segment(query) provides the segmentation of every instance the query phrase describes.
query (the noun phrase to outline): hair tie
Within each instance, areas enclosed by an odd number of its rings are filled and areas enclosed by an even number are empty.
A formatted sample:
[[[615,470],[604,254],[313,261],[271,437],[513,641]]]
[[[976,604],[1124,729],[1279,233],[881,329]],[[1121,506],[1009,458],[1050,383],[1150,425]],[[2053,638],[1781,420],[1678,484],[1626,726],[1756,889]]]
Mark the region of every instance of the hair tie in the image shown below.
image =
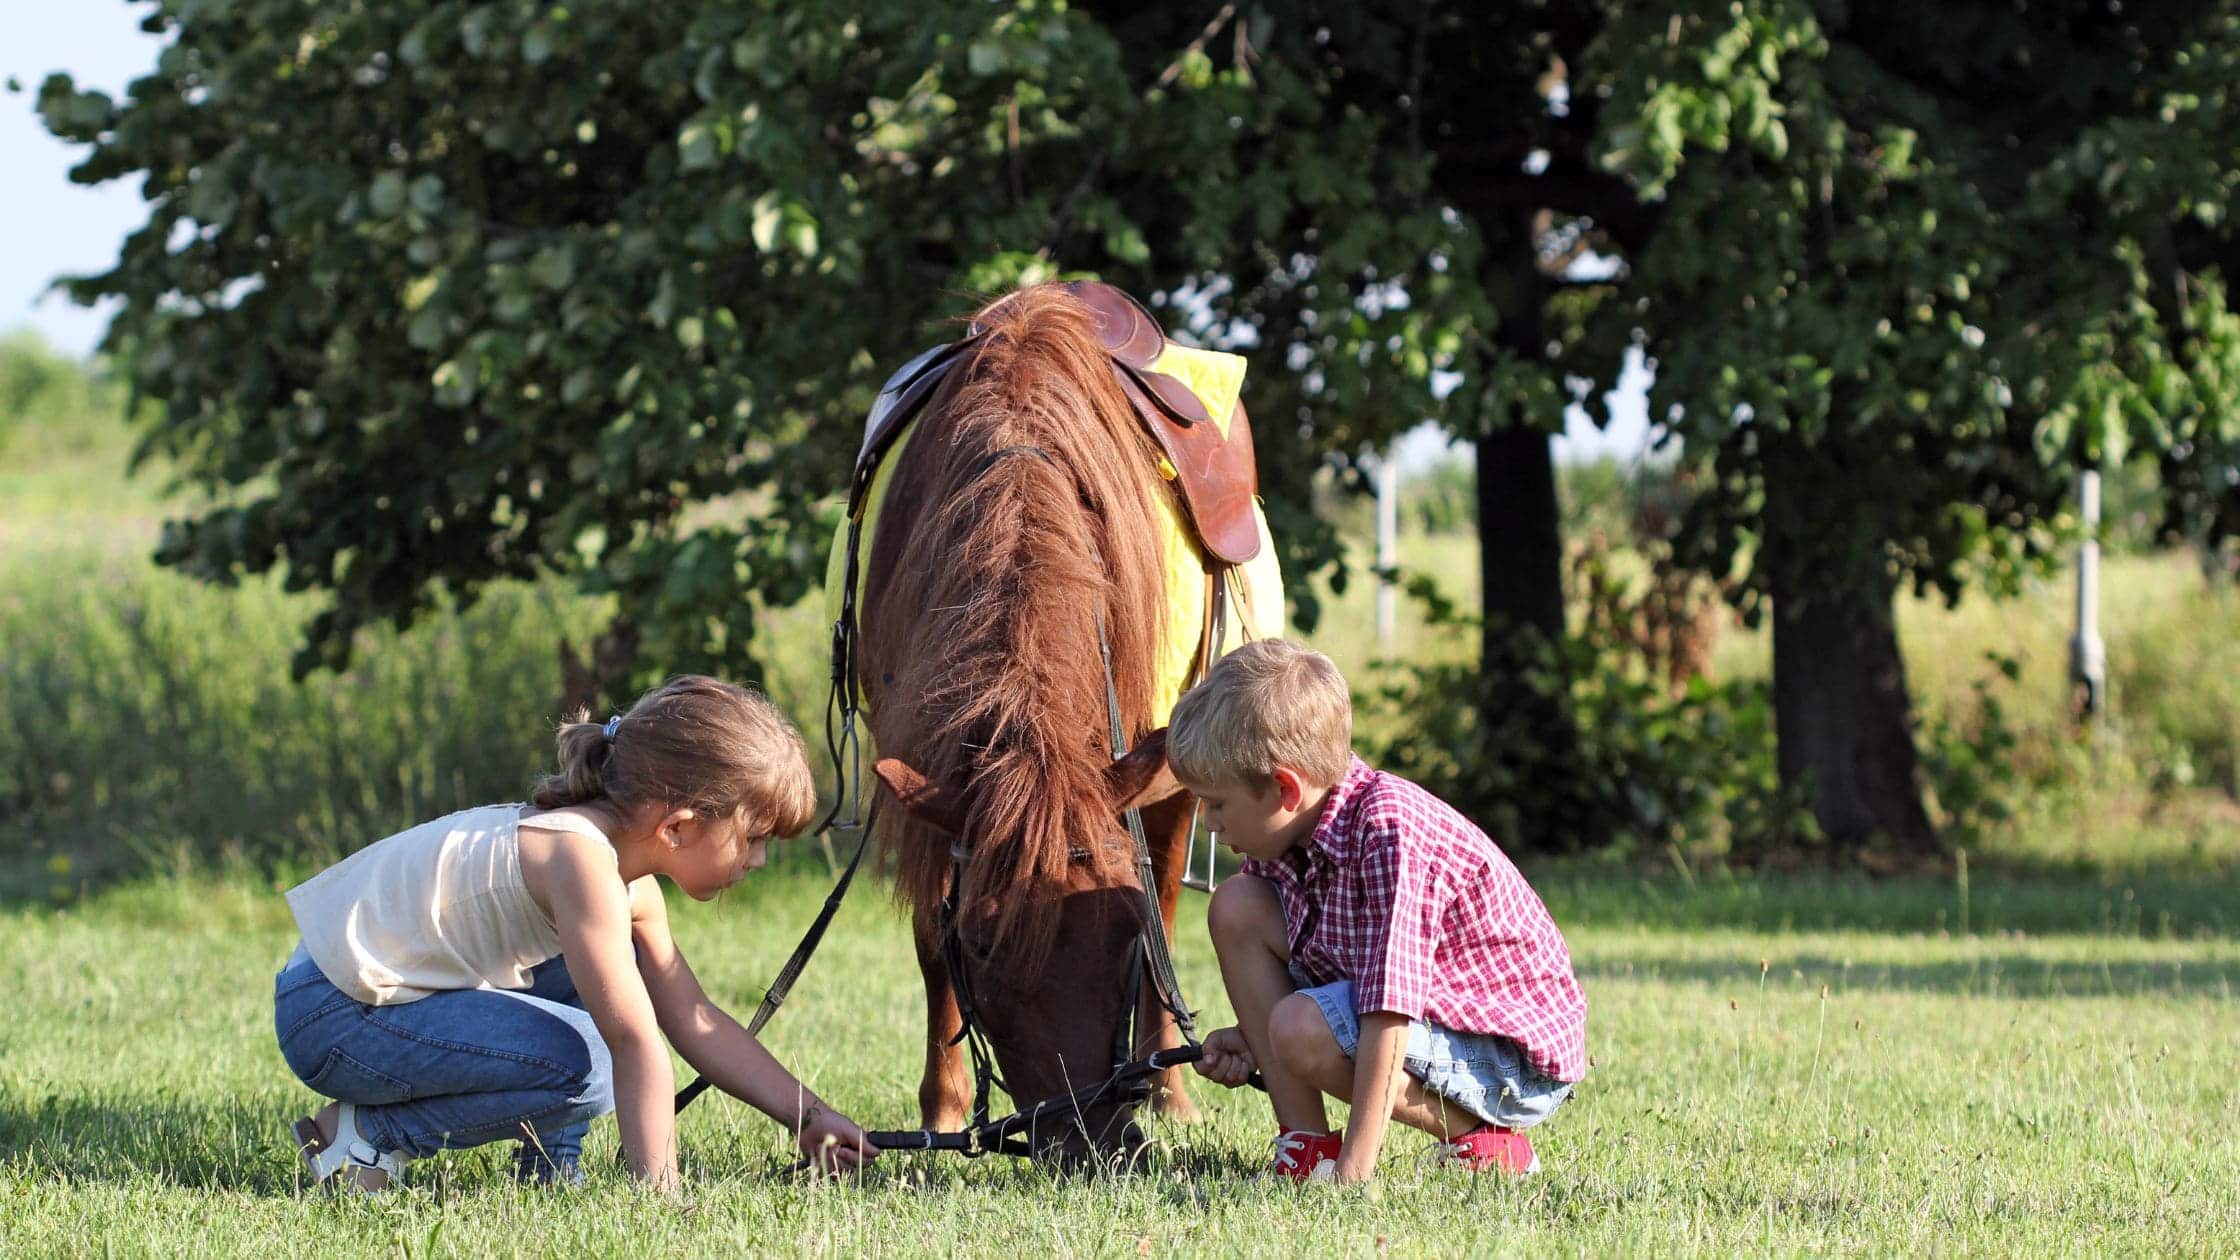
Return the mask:
[[[603,736],[607,741],[612,742],[618,733],[622,719],[621,715],[613,715],[607,720],[603,727]]]

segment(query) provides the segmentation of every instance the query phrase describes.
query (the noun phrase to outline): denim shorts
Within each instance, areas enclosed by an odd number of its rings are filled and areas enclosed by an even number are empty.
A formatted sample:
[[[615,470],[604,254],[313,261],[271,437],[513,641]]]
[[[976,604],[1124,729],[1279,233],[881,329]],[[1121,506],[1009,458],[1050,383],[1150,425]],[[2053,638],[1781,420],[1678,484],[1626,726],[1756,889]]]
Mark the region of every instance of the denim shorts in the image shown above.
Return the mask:
[[[1573,1085],[1548,1076],[1526,1062],[1517,1043],[1499,1035],[1458,1032],[1418,1019],[1409,1024],[1404,1052],[1404,1070],[1422,1083],[1426,1091],[1492,1124],[1520,1130],[1541,1123],[1571,1096]],[[1342,1051],[1350,1058],[1356,1053],[1360,1033],[1353,982],[1343,980],[1301,991],[1319,1006]]]

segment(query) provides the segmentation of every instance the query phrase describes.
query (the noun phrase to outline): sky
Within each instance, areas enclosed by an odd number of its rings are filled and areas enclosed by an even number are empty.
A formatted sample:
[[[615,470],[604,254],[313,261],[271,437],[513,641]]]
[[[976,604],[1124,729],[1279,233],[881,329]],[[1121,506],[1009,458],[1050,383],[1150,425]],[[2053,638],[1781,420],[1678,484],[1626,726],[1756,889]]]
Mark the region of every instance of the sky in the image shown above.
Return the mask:
[[[100,271],[112,265],[125,234],[144,220],[138,185],[129,179],[91,187],[71,183],[67,174],[79,159],[75,150],[48,135],[35,115],[36,89],[50,71],[68,70],[81,86],[121,95],[130,81],[152,67],[160,42],[138,30],[139,19],[153,8],[146,0],[0,0],[0,85],[12,78],[22,89],[0,95],[0,242],[0,332],[28,326],[66,354],[89,356],[106,326],[108,310],[82,308],[47,288],[57,275]],[[1567,433],[1555,443],[1558,460],[1590,459],[1604,454],[1633,459],[1646,443],[1645,391],[1650,374],[1634,359],[1613,398],[1610,430],[1598,431],[1575,409]],[[1404,468],[1435,460],[1447,444],[1435,426],[1426,426],[1403,438],[1397,457]]]
[[[61,294],[42,294],[56,275],[103,270],[114,262],[125,234],[144,219],[137,185],[125,180],[91,188],[69,182],[68,171],[78,160],[73,149],[47,135],[35,112],[37,89],[48,73],[67,68],[82,86],[120,94],[132,79],[152,68],[159,41],[138,31],[138,20],[152,6],[120,0],[0,0],[0,86],[13,79],[22,91],[0,91],[0,171],[6,172],[0,203],[0,332],[29,325],[60,350],[80,356],[90,353],[106,325],[106,312],[78,307]]]

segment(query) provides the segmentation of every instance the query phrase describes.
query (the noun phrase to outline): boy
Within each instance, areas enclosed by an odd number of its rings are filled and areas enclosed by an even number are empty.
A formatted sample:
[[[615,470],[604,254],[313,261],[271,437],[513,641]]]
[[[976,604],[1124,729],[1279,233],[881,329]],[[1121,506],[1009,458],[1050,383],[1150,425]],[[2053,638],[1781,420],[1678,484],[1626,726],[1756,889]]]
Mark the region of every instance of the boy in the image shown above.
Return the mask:
[[[1551,1115],[1586,1071],[1583,1000],[1563,938],[1520,873],[1488,837],[1449,806],[1406,779],[1372,770],[1351,752],[1351,704],[1345,681],[1327,657],[1289,642],[1262,639],[1229,654],[1173,710],[1167,749],[1176,778],[1202,801],[1209,830],[1248,860],[1213,896],[1208,918],[1226,989],[1241,1022],[1208,1035],[1199,1074],[1231,1088],[1260,1070],[1279,1126],[1273,1171],[1300,1180],[1364,1181],[1372,1176],[1389,1119],[1442,1138],[1438,1155],[1476,1171],[1532,1172],[1538,1164],[1523,1130]],[[1352,1101],[1350,1131],[1329,1132],[1324,1095]]]

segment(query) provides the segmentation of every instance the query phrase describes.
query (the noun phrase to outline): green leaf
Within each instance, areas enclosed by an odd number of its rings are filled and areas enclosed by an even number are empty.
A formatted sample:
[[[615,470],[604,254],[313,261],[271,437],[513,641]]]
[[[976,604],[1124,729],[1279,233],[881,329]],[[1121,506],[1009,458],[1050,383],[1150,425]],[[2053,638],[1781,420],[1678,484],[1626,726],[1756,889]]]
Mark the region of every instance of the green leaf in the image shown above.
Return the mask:
[[[530,264],[530,274],[535,281],[551,291],[563,289],[571,285],[574,275],[574,253],[570,247],[556,243],[539,250]]]
[[[446,337],[446,321],[443,314],[438,308],[431,306],[423,309],[407,323],[407,342],[412,348],[425,351],[436,349],[444,344]]]
[[[1680,110],[1676,102],[1668,100],[1660,100],[1648,119],[1651,137],[1662,151],[1668,154],[1676,154],[1683,148],[1685,141]]]
[[[524,61],[532,65],[540,65],[552,56],[556,47],[557,32],[549,23],[539,22],[532,25],[524,34],[521,46],[521,53]]]
[[[760,195],[754,203],[752,214],[751,237],[757,250],[766,254],[774,250],[779,230],[785,219],[785,209],[779,193],[771,191]]]
[[[415,69],[426,67],[430,61],[429,37],[430,33],[428,25],[424,22],[412,28],[398,45],[399,59],[406,65]]]
[[[817,222],[803,210],[788,214],[786,232],[787,245],[796,253],[806,258],[813,257],[819,252],[819,235]]]
[[[686,171],[704,170],[714,166],[719,156],[718,142],[712,126],[707,121],[697,120],[686,125],[679,134],[678,145],[681,168]]]
[[[418,312],[437,291],[441,284],[441,276],[436,273],[430,273],[415,278],[406,285],[401,295],[403,309],[409,312]]]
[[[695,95],[704,101],[714,102],[721,98],[722,72],[728,58],[725,48],[711,47],[704,52],[693,80]]]
[[[1123,263],[1135,266],[1142,266],[1149,261],[1151,254],[1150,246],[1141,229],[1132,222],[1121,222],[1108,229],[1105,236],[1105,247],[1108,253]]]
[[[383,218],[393,217],[402,211],[406,200],[406,182],[401,173],[386,170],[375,177],[368,188],[368,205],[376,215]]]
[[[441,364],[431,378],[437,403],[451,407],[463,407],[473,400],[477,388],[478,364],[473,358],[456,357]]]

